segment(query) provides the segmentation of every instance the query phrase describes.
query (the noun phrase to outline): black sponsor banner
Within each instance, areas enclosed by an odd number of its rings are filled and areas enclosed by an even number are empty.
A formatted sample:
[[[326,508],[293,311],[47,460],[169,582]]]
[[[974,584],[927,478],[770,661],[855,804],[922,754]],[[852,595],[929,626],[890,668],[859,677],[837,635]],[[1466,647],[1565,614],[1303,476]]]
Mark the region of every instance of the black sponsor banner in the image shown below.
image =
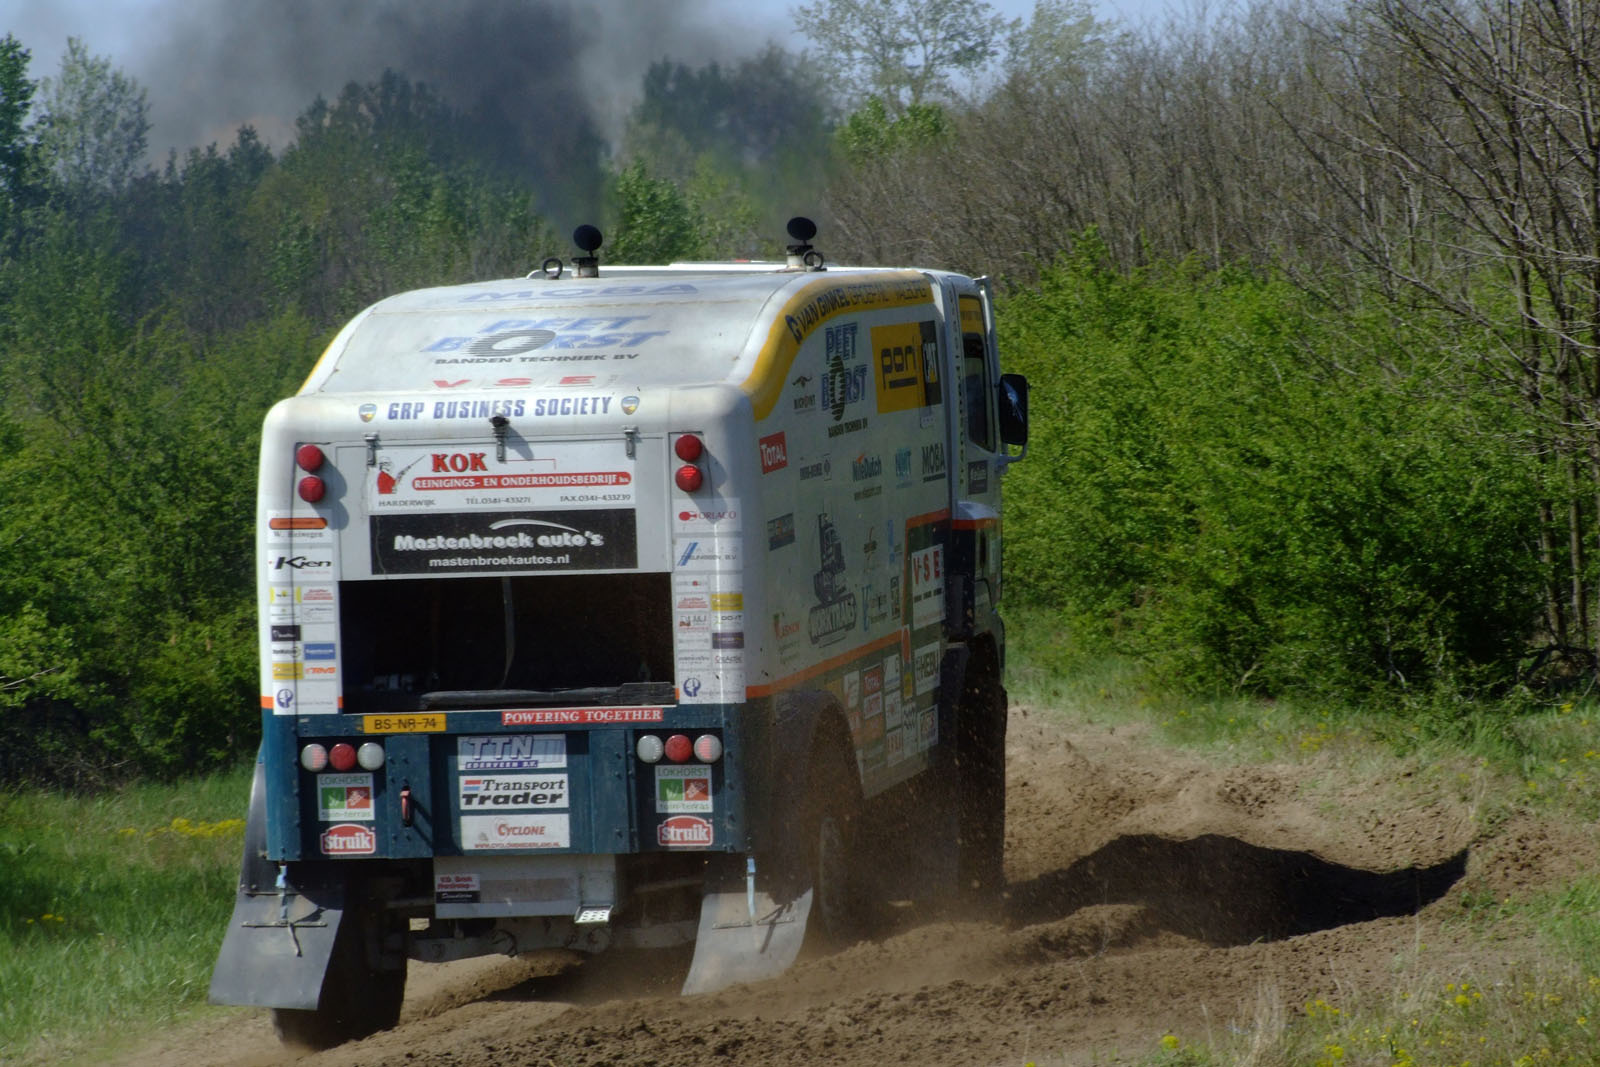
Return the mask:
[[[371,520],[372,557],[375,574],[437,574],[527,571],[612,570],[631,569],[637,566],[635,511],[631,509],[588,509],[532,512],[375,515]]]

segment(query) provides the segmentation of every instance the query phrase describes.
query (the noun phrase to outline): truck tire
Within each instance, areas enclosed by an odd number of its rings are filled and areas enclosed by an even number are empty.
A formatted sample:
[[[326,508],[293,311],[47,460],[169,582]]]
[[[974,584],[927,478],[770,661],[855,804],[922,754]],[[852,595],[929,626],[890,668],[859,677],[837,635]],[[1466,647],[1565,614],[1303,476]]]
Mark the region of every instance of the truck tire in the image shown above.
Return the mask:
[[[346,912],[337,932],[317,1008],[312,1010],[292,1009],[273,1009],[274,1027],[282,1044],[313,1051],[327,1049],[395,1026],[399,1019],[406,976],[404,967],[388,970],[375,969],[369,962],[369,941],[375,941],[382,930],[376,917],[358,908]]]
[[[1005,753],[1007,693],[991,672],[970,675],[957,718],[956,758],[957,808],[957,876],[960,893],[971,903],[983,906],[996,904],[1004,884],[1005,794]]]
[[[814,893],[806,940],[807,947],[824,953],[853,944],[863,933],[866,921],[857,845],[861,811],[860,788],[846,747],[830,743],[817,752],[812,762],[813,774],[805,802],[802,822],[807,870]]]

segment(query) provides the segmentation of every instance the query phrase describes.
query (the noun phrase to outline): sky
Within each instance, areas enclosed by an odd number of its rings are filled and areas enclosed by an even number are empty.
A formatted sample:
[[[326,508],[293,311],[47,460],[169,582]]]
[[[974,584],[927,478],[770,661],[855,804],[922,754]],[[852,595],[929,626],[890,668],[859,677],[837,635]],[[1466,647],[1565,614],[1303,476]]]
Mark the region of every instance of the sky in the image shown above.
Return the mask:
[[[148,91],[151,159],[162,161],[169,149],[230,143],[239,124],[250,122],[268,143],[280,147],[290,139],[294,119],[319,94],[332,98],[348,80],[371,81],[387,66],[440,89],[447,98],[490,92],[505,100],[533,96],[542,108],[585,107],[604,131],[613,132],[649,63],[665,56],[692,65],[741,59],[771,40],[796,53],[807,43],[793,33],[792,0],[530,0],[520,5],[499,0],[0,0],[0,34],[13,33],[32,53],[30,77],[55,76],[69,37],[80,37],[92,55],[104,56]],[[1132,23],[1160,19],[1171,0],[1097,0],[1099,17]],[[994,10],[1008,17],[1028,17],[1035,0],[989,0]]]

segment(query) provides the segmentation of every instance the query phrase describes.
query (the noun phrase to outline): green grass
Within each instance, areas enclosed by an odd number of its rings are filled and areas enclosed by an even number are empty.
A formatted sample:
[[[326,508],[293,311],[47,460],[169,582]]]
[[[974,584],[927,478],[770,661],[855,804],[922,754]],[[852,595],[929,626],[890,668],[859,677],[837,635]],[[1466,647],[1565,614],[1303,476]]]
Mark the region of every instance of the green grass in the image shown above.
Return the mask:
[[[0,794],[0,1005],[0,1062],[42,1062],[103,1041],[107,1032],[153,1028],[204,1002],[214,959],[233,902],[251,767],[169,785],[140,785],[87,797],[32,791]]]

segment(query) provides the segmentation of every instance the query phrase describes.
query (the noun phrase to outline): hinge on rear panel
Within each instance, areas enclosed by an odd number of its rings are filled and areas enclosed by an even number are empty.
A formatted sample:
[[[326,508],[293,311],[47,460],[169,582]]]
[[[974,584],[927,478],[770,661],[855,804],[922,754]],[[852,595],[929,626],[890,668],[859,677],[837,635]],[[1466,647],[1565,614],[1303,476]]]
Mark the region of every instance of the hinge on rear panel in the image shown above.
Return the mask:
[[[625,440],[626,456],[631,459],[636,458],[636,447],[640,429],[636,426],[630,425],[621,427]]]
[[[379,435],[374,432],[365,434],[363,438],[367,447],[367,454],[366,465],[369,469],[377,466],[377,454],[379,439]]]

